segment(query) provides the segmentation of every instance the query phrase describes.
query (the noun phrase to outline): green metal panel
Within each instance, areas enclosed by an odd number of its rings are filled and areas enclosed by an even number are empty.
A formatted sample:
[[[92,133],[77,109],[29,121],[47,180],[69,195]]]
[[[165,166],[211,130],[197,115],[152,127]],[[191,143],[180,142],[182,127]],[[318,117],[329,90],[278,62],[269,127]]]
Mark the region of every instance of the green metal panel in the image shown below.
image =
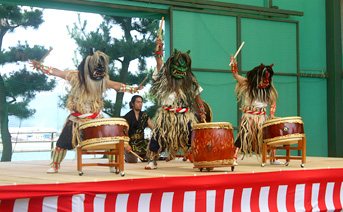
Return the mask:
[[[228,70],[229,59],[229,54],[236,52],[236,19],[235,17],[206,14],[187,12],[174,10],[173,14],[174,28],[174,47],[182,51],[191,50],[190,56],[192,57],[192,68],[213,69],[224,69]]]
[[[224,69],[228,70],[229,58],[229,54],[236,51],[236,17],[202,14],[175,10],[173,13],[174,37],[174,47],[182,51],[191,50],[192,68],[211,69]],[[231,73],[206,72],[194,71],[200,84],[204,89],[200,96],[211,106],[215,122],[219,121],[230,122],[237,127],[236,107],[236,98],[234,93],[235,83]]]
[[[341,26],[341,8],[340,1],[336,0],[337,1],[326,1],[326,36],[327,64],[328,86],[328,96],[327,100],[328,114],[328,150],[329,156],[343,157],[343,127],[341,117],[343,116],[342,103],[342,95],[341,91],[342,87],[341,81],[342,75],[342,50],[341,33],[342,35]]]
[[[236,82],[233,77],[231,73],[209,72],[204,72],[196,71],[194,73],[197,78],[199,83],[202,87],[204,89],[201,94],[202,99],[204,99],[210,106],[212,110],[213,114],[213,121],[218,122],[230,122],[233,126],[237,126],[237,103],[236,105],[237,99],[234,92]]]
[[[297,73],[296,37],[296,23],[291,23],[281,22],[252,19],[242,18],[242,40],[245,44],[242,50],[242,69],[246,71],[251,69],[261,63],[268,64],[274,63],[275,64],[274,68],[277,73]]]
[[[300,69],[326,69],[326,41],[325,4],[325,0],[286,0],[273,0],[273,5],[277,5],[281,9],[303,11],[305,15],[300,17],[296,16],[291,16],[291,19],[296,20],[300,22],[299,27],[299,34],[300,56]]]
[[[280,76],[274,75],[273,79],[274,81],[274,85],[278,92],[279,98],[277,102],[277,108],[275,116],[280,117],[298,116],[297,115],[297,89],[296,85],[297,81],[297,78],[293,76]],[[277,68],[272,67],[275,69]]]
[[[301,99],[300,103],[301,114],[304,124],[304,130],[306,135],[307,141],[307,156],[328,156],[328,149],[327,138],[328,134],[327,125],[327,103],[326,105],[327,97],[327,83],[326,79],[310,78],[301,78],[300,84],[301,92]]]

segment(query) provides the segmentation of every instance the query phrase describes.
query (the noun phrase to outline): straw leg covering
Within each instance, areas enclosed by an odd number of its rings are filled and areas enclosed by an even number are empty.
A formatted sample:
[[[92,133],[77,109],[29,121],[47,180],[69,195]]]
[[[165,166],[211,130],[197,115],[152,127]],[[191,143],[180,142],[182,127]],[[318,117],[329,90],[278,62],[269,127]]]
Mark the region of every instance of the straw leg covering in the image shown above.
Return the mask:
[[[169,112],[161,108],[160,108],[157,113],[153,131],[152,136],[151,142],[149,145],[149,150],[156,153],[160,153],[164,149],[165,152],[170,155],[170,159],[175,158],[176,153],[180,150],[186,154],[189,144],[190,136],[190,126],[194,125],[197,121],[195,115],[189,111],[185,113],[177,113]]]

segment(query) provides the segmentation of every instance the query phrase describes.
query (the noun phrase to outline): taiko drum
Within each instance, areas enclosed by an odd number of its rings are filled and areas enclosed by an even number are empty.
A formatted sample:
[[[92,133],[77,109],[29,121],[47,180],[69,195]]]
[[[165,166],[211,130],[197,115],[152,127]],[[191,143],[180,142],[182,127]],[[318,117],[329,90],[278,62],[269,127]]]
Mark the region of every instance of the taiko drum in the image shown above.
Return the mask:
[[[269,144],[267,145],[275,145],[292,144],[305,137],[303,126],[304,124],[301,117],[295,116],[296,117],[291,117],[275,118],[267,121],[262,125],[263,135],[263,141],[267,143]]]
[[[234,140],[233,129],[231,123],[227,122],[213,122],[209,123],[201,123],[197,124],[192,127],[192,133],[191,140],[192,152],[194,160],[194,168],[209,167],[223,166],[228,165],[232,165],[234,161]]]
[[[126,144],[130,139],[128,136],[129,126],[125,119],[121,118],[105,118],[101,119],[88,120],[81,123],[79,129],[80,129],[81,141],[80,145],[82,149],[89,150],[108,150],[115,149],[116,145],[120,140],[124,140]]]

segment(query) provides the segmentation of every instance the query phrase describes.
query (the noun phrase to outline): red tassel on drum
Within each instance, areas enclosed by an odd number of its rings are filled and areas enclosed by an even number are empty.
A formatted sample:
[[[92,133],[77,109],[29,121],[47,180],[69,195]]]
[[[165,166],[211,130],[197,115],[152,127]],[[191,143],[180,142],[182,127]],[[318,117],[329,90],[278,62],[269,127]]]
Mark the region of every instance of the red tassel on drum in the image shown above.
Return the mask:
[[[264,66],[263,63],[261,63],[260,68],[261,70]]]
[[[269,66],[272,67],[273,67],[274,64],[273,63]]]

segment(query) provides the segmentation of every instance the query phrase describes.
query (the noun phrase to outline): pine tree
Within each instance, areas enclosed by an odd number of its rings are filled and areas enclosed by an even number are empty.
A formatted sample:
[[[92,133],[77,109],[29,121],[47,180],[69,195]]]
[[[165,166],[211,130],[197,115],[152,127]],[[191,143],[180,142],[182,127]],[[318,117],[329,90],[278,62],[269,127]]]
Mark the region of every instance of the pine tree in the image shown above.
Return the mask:
[[[137,85],[149,74],[146,65],[145,58],[153,56],[156,45],[155,42],[157,36],[159,25],[159,21],[150,19],[142,18],[121,17],[113,16],[103,16],[104,20],[96,31],[86,32],[87,25],[87,21],[82,22],[79,15],[79,22],[75,23],[72,29],[68,28],[70,35],[76,42],[79,47],[78,50],[83,57],[87,55],[90,47],[93,47],[100,50],[106,49],[105,52],[110,57],[109,68],[109,75],[111,80],[122,82],[122,83],[131,85],[135,84]],[[113,117],[119,117],[121,109],[123,106],[123,97],[124,93],[117,93],[115,103],[107,99],[104,103],[104,112]],[[125,34],[120,40],[111,36],[111,30],[113,25],[119,25]],[[133,74],[128,71],[130,63],[135,59],[139,59],[139,70]],[[117,69],[113,66],[116,61],[121,63],[121,68]],[[140,38],[131,35],[139,33]],[[151,79],[151,73],[149,78]]]
[[[47,81],[47,76],[40,73],[35,73],[31,71],[27,71],[26,66],[19,70],[13,70],[8,75],[0,73],[0,117],[1,135],[3,146],[3,151],[1,161],[11,161],[12,153],[12,149],[11,136],[8,127],[8,116],[12,115],[22,119],[28,118],[34,114],[35,110],[28,107],[29,102],[34,98],[37,92],[51,90],[55,85],[55,80]],[[17,46],[11,47],[6,51],[2,49],[2,44],[4,36],[8,33],[14,32],[15,29],[19,27],[26,28],[30,27],[37,29],[43,21],[42,15],[42,11],[37,9],[26,10],[18,6],[1,4],[0,9],[0,65],[4,65],[12,63],[17,63],[21,61],[26,61],[27,63],[28,58],[38,60],[48,51],[44,47],[36,45],[32,47],[29,46],[27,42],[23,44],[18,43]]]

